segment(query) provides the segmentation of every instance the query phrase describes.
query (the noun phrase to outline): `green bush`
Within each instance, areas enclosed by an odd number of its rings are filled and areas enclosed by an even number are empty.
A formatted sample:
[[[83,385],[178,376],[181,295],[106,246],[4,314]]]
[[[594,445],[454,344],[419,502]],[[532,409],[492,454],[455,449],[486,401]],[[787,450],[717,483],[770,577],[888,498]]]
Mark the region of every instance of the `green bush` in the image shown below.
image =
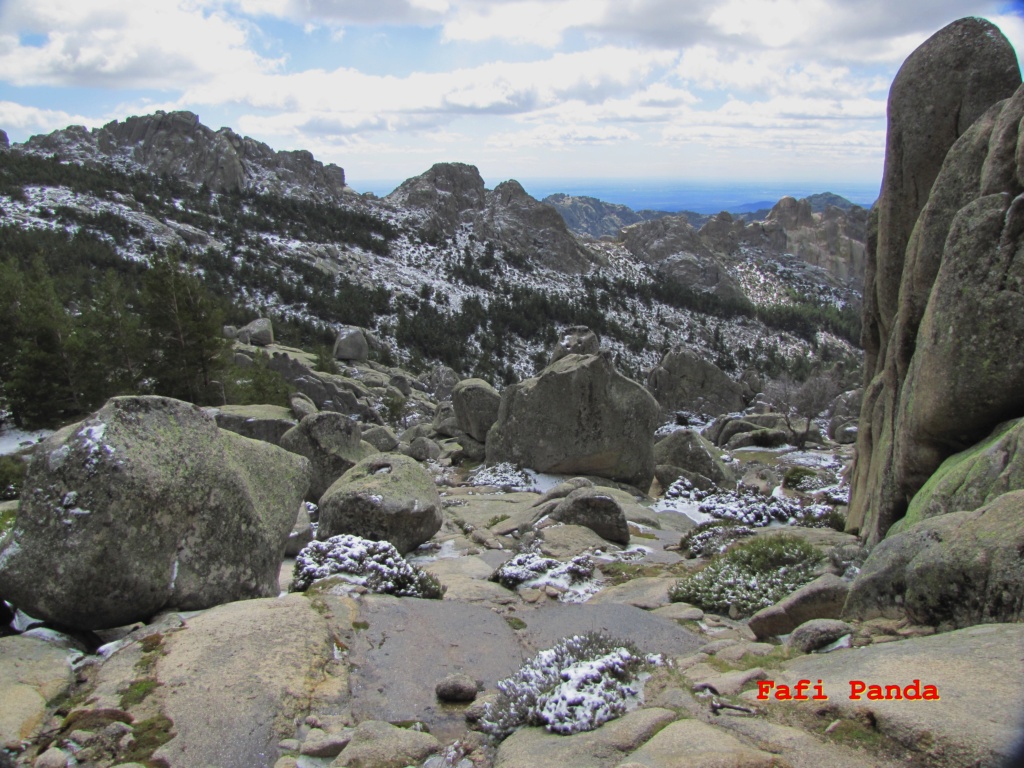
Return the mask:
[[[816,473],[812,470],[805,467],[795,466],[789,468],[785,473],[782,484],[784,488],[793,489],[799,489],[801,485],[806,479],[816,477]]]
[[[0,501],[19,499],[27,467],[26,462],[17,455],[5,455],[0,457]]]
[[[823,559],[817,550],[803,539],[789,534],[780,534],[753,538],[714,558],[707,567],[678,581],[670,591],[670,599],[694,604],[706,610],[724,614],[734,607],[743,617],[775,603],[813,579],[815,567]]]

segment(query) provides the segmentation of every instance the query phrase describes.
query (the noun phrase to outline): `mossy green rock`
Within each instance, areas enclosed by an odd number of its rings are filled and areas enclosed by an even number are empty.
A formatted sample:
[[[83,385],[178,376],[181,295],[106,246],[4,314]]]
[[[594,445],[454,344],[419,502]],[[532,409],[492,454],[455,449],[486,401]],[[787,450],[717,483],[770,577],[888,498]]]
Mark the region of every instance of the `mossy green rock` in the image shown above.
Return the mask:
[[[949,627],[961,627],[990,622],[1018,622],[1024,619],[1024,562],[1019,554],[1024,548],[1024,491],[1011,491],[979,509],[953,512],[924,520],[884,539],[874,548],[852,586],[842,618],[870,619],[878,616],[901,617],[905,614],[915,623]]]
[[[340,534],[350,534],[376,541],[388,541],[403,554],[414,549],[431,538],[440,528],[442,522],[441,501],[430,474],[415,460],[400,454],[387,453],[374,455],[359,462],[338,479],[322,496],[319,503],[320,515],[317,539],[324,540]]]
[[[278,445],[282,436],[297,423],[290,409],[280,406],[264,404],[257,405],[225,405],[215,410],[214,416],[218,426],[244,436]]]
[[[912,500],[906,517],[891,529],[890,535],[925,519],[952,512],[976,509],[1009,491],[1024,489],[1024,419],[1001,424],[990,437],[967,450],[952,456],[944,462]]]
[[[602,354],[585,356],[571,354],[551,364],[538,376],[508,387],[503,392],[497,420],[486,438],[486,457],[489,464],[508,461],[542,472],[591,475],[622,481],[645,491],[651,485],[655,467],[653,434],[658,422],[658,404],[639,384],[617,372],[611,360]]]
[[[101,629],[144,620],[165,609],[196,610],[235,600],[277,595],[280,564],[288,535],[309,482],[309,462],[277,447],[218,429],[213,418],[197,406],[163,397],[118,397],[83,422],[61,429],[39,446],[30,465],[16,522],[0,555],[0,594],[29,614],[80,629]]]

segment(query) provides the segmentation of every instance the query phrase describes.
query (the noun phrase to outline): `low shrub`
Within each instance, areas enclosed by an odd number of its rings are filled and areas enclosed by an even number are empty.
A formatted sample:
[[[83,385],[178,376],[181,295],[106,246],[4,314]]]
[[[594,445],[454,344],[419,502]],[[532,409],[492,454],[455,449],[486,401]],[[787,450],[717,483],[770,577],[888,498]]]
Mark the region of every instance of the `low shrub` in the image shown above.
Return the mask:
[[[827,505],[818,505],[802,506],[799,500],[778,496],[766,496],[749,489],[741,489],[737,491],[722,491],[706,497],[700,504],[698,508],[701,512],[720,519],[731,519],[755,527],[763,527],[775,522],[792,525],[805,525],[806,521],[825,516],[832,508]]]
[[[542,557],[532,552],[525,552],[514,557],[499,567],[488,579],[512,590],[522,584],[530,584],[536,582],[561,583],[563,587],[582,582],[592,578],[595,568],[593,561],[585,554],[573,558],[570,562],[566,563],[550,558]]]
[[[679,545],[680,551],[695,557],[707,556],[724,553],[730,545],[742,538],[751,536],[755,533],[752,528],[734,520],[723,519],[708,521],[699,525],[685,534],[681,539]]]
[[[752,538],[713,558],[707,567],[678,581],[670,590],[670,600],[694,604],[708,611],[726,614],[733,608],[743,617],[775,603],[813,579],[816,566],[823,558],[814,547],[799,537],[787,534]]]
[[[591,730],[625,713],[631,702],[639,696],[638,676],[651,666],[661,662],[660,657],[643,655],[631,643],[617,641],[596,632],[564,638],[551,649],[542,651],[512,676],[497,683],[498,699],[486,705],[478,727],[500,741],[523,726],[544,726],[550,733],[569,734]]]
[[[441,599],[445,591],[435,577],[409,564],[391,544],[385,541],[376,542],[352,535],[338,535],[323,541],[313,541],[299,552],[295,563],[292,591],[305,591],[314,581],[336,575],[352,583],[363,586],[373,592],[401,596]]]

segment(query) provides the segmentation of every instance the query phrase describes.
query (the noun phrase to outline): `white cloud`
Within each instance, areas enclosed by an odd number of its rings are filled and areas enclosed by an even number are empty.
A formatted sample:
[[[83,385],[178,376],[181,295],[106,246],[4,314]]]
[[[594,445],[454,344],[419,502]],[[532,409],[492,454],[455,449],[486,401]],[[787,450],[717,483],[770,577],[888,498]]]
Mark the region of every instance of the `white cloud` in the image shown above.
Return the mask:
[[[260,57],[249,48],[249,32],[243,23],[215,10],[208,12],[187,1],[142,3],[125,0],[48,0],[44,2],[5,2],[0,13],[0,33],[5,41],[0,52],[0,71],[7,82],[21,86],[33,85],[173,89],[220,74],[243,74],[272,70],[281,63]],[[36,33],[46,37],[40,46],[15,42],[22,33]]]
[[[607,145],[640,139],[638,133],[619,127],[611,126],[585,125],[544,124],[523,131],[500,133],[490,136],[486,142],[488,146],[496,148],[518,149],[528,147],[543,147],[567,152],[577,145]]]
[[[87,127],[97,127],[107,122],[106,119],[71,114],[60,110],[42,109],[9,101],[0,101],[0,126],[9,131],[27,134],[46,133],[72,125],[83,125]]]

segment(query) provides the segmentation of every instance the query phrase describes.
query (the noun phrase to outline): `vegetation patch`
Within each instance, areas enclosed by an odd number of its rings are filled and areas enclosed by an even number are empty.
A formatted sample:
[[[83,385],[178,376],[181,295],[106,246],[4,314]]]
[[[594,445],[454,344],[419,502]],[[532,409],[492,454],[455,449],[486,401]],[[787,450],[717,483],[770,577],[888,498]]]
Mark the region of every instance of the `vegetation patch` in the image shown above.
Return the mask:
[[[803,506],[799,500],[776,496],[766,496],[749,489],[740,489],[736,491],[723,491],[707,497],[700,503],[699,510],[716,518],[734,520],[750,526],[761,527],[766,526],[774,522],[792,525],[812,525],[817,521],[827,518],[832,509],[830,505],[818,504]]]
[[[497,683],[498,699],[486,705],[479,725],[484,732],[500,740],[523,726],[544,726],[550,733],[569,734],[591,730],[625,713],[629,705],[639,694],[638,675],[661,662],[660,657],[643,655],[631,643],[617,641],[596,632],[563,639],[552,648],[541,652],[512,676]]]
[[[725,552],[732,544],[741,539],[754,535],[754,529],[735,520],[726,519],[704,522],[685,534],[681,539],[679,545],[680,551],[693,557],[709,556]]]
[[[153,753],[162,746],[174,738],[173,721],[161,713],[153,717],[136,723],[133,730],[134,740],[127,750],[118,757],[120,763],[139,763],[150,768],[166,768],[167,762],[161,759],[153,760]]]
[[[514,630],[524,630],[527,626],[526,622],[521,619],[517,617],[511,616],[507,616],[503,618],[509,626]]]
[[[133,680],[121,693],[120,704],[122,709],[129,709],[145,700],[161,684],[153,679],[145,678]]]
[[[28,464],[20,457],[16,455],[5,455],[0,457],[0,501],[8,501],[20,498],[22,488]],[[2,526],[4,521],[0,517],[0,526]],[[5,528],[0,527],[1,534]]]
[[[715,557],[707,567],[678,581],[671,589],[669,595],[671,600],[687,602],[716,613],[728,613],[733,606],[741,616],[747,616],[778,601],[814,578],[814,569],[822,557],[814,547],[802,539],[788,534],[781,534],[776,536],[752,538]]]
[[[517,555],[499,567],[488,579],[512,590],[521,585],[534,586],[553,584],[566,587],[584,582],[593,577],[595,566],[590,557],[584,554],[575,557],[567,563],[550,558],[546,558],[531,552]]]
[[[372,592],[402,596],[441,599],[445,590],[436,577],[408,563],[392,545],[386,541],[376,542],[351,535],[338,535],[323,541],[313,541],[300,551],[296,559],[292,587],[292,591],[306,591],[314,581],[336,575],[351,583],[365,587]]]

